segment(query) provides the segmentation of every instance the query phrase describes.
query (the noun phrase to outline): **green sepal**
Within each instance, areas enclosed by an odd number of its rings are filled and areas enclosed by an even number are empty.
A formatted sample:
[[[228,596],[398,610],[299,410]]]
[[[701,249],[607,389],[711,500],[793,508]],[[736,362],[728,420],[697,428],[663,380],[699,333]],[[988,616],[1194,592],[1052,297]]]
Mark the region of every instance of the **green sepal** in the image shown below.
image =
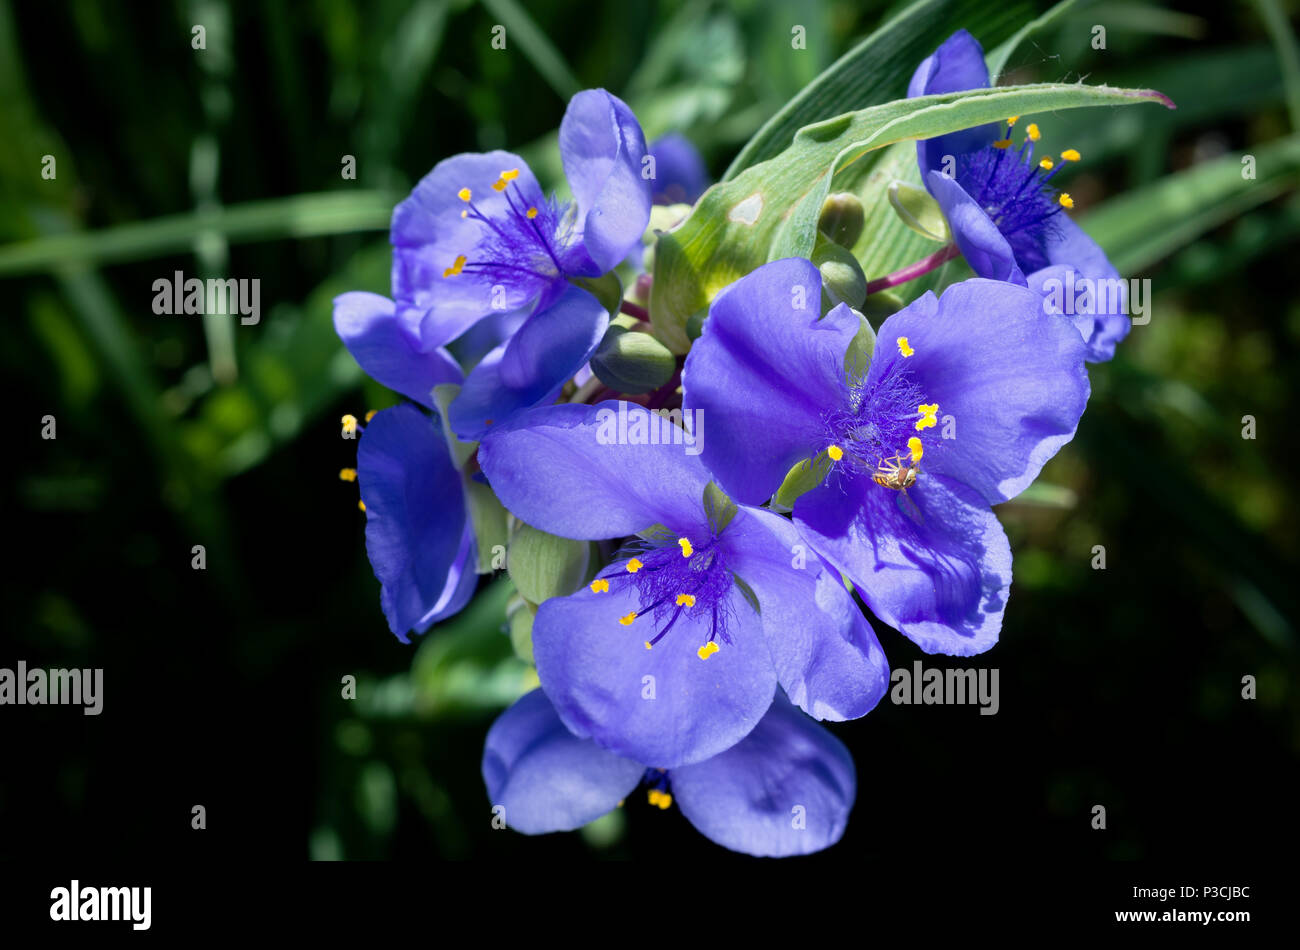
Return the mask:
[[[738,512],[738,506],[711,480],[705,487],[703,494],[703,504],[706,515],[715,537],[722,533]]]
[[[761,607],[757,596],[752,587],[737,574],[731,571],[732,578],[737,588],[744,597],[756,614],[761,615]]]
[[[570,595],[580,586],[587,570],[589,550],[588,542],[557,537],[520,522],[516,528],[510,542],[507,557],[507,570],[519,593],[532,603],[540,604],[552,597]]]
[[[773,499],[774,505],[786,510],[792,509],[797,498],[821,484],[830,468],[831,461],[824,450],[811,460],[802,460],[791,468]]]
[[[623,298],[623,287],[616,273],[611,271],[600,277],[570,277],[570,283],[592,294],[605,308],[611,315],[618,314]]]
[[[906,226],[923,237],[941,243],[947,243],[952,239],[948,224],[938,203],[928,191],[895,180],[889,187],[888,194],[891,207]]]

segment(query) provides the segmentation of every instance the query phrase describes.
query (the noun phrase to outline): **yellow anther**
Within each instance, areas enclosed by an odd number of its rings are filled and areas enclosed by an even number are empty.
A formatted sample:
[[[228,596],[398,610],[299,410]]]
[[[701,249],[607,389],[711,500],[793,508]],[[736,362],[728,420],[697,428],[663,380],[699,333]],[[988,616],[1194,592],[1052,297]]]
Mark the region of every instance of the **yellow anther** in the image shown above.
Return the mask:
[[[1075,149],[1067,149],[1061,153],[1061,157],[1064,161],[1071,162],[1075,162],[1080,161],[1081,157],[1080,153]]]
[[[635,611],[633,611],[618,619],[621,625],[628,626],[636,619],[637,615]]]
[[[367,511],[366,510],[366,506],[364,501],[358,500],[358,509],[363,512]]]
[[[626,563],[626,567],[627,573],[635,573],[645,565],[637,558],[634,557]]]
[[[840,461],[843,457],[844,453],[842,448],[837,445],[830,445],[826,450],[829,457],[834,461]]]
[[[915,425],[916,431],[921,431],[927,428],[937,426],[937,421],[936,417],[938,409],[938,404],[922,404],[918,406],[918,410],[922,415]]]
[[[607,579],[599,578],[591,582],[590,589],[593,593],[601,593],[609,591],[609,584]]]
[[[1002,139],[1004,140],[999,140],[992,143],[994,148],[1001,149],[1008,149],[1012,143],[1010,139]]]
[[[681,606],[692,607],[696,604],[696,599],[694,595],[684,593],[678,595],[676,599],[676,605]]]
[[[648,650],[652,650],[652,645],[650,641],[644,641],[645,648]]]
[[[471,189],[464,187],[457,192],[457,196],[464,202],[469,202],[472,196]]]
[[[350,468],[345,468],[340,470],[339,475],[340,479],[347,482],[354,482],[357,477],[357,470]]]
[[[1067,193],[1061,193],[1058,198],[1060,205],[1068,209],[1072,209],[1074,206],[1074,202],[1071,196]]]
[[[344,431],[350,434],[356,431],[358,424],[356,417],[350,414],[346,414],[341,417],[341,421]]]
[[[1026,128],[1026,135],[1029,140],[1037,142],[1041,137],[1041,133],[1037,123],[1030,123]]]
[[[1008,126],[1014,126],[1020,117],[1018,115],[1007,118],[1006,122]]]
[[[679,538],[677,543],[681,549],[682,556],[689,559],[693,553],[693,548],[690,541],[685,538]]]
[[[467,218],[468,216],[468,212],[467,210],[463,210],[459,213],[462,218]]]
[[[719,648],[716,642],[710,641],[702,646],[697,650],[697,654],[701,660],[706,660],[715,653],[719,652]]]
[[[365,418],[365,422],[368,423],[371,421],[378,412],[378,410],[371,410],[366,413]]]
[[[904,357],[909,357],[913,355],[915,351],[910,344],[908,337],[902,336],[897,338],[897,343],[900,354]]]
[[[919,462],[923,454],[923,445],[921,440],[917,437],[910,437],[907,443],[908,449],[913,463]]]
[[[672,805],[672,798],[671,794],[657,789],[648,789],[648,801],[651,806],[656,806],[664,811]]]
[[[1045,157],[1039,161],[1039,167],[1044,170],[1049,170],[1054,167],[1055,164],[1051,158]]]
[[[531,220],[537,217],[538,211],[535,207],[530,207],[526,212],[526,217]]]
[[[464,255],[458,255],[452,265],[444,270],[444,278],[457,275],[461,273],[467,259]]]
[[[519,168],[513,169],[501,172],[500,177],[502,181],[511,181],[517,178],[519,174]]]

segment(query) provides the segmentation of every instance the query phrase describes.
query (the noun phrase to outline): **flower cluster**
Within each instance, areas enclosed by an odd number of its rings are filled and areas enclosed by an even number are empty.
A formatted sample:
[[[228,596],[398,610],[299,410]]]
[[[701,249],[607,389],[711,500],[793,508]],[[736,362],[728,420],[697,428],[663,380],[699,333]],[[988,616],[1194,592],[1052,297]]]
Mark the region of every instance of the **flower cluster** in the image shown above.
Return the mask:
[[[769,260],[715,295],[687,354],[670,355],[666,378],[648,391],[622,388],[598,367],[597,350],[623,333],[654,346],[654,330],[634,298],[656,279],[636,272],[654,205],[694,201],[706,185],[701,159],[678,135],[648,146],[631,109],[605,90],[585,90],[569,103],[557,139],[571,199],[546,194],[522,158],[502,150],[441,161],[392,215],[392,298],[353,292],[336,299],[335,328],[366,373],[410,400],[361,423],[357,467],[368,549],[391,630],[402,640],[463,608],[489,564],[479,555],[485,512],[504,509],[531,532],[582,542],[583,559],[548,574],[568,579],[530,601],[532,651],[541,685],[505,711],[488,733],[482,768],[489,797],[511,827],[528,834],[574,829],[619,806],[639,786],[658,809],[676,805],[700,832],[729,849],[770,857],[814,852],[840,840],[856,795],[855,768],[843,744],[818,723],[866,716],[887,692],[890,670],[868,615],[930,652],[971,657],[996,644],[1013,581],[1010,547],[992,507],[1019,494],[1074,433],[1090,394],[1085,361],[1109,358],[1128,326],[1120,314],[1072,320],[1045,309],[1041,283],[1062,266],[1095,275],[1115,273],[1100,251],[1069,218],[1070,196],[1052,190],[1053,174],[1079,154],[1033,158],[1040,127],[1015,118],[917,143],[921,175],[976,277],[918,297],[873,327],[860,312],[823,295],[823,271],[805,258]],[[980,45],[960,31],[919,66],[908,94],[918,96],[982,87],[989,82]],[[637,282],[625,300],[618,277]]]

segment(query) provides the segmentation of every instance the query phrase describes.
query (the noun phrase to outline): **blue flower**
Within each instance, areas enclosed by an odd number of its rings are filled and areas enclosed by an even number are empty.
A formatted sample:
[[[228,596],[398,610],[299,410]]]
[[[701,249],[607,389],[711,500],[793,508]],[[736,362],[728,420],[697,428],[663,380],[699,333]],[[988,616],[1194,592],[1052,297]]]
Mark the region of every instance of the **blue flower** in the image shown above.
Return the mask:
[[[689,139],[678,133],[668,133],[650,144],[650,153],[655,159],[655,177],[653,198],[656,204],[693,204],[710,184],[708,170],[701,155]]]
[[[758,856],[779,857],[812,853],[835,844],[843,834],[856,794],[856,773],[850,754],[840,741],[778,697],[754,729],[730,749],[696,764],[665,769],[653,768],[608,751],[569,732],[542,690],[533,690],[498,717],[486,739],[482,770],[491,803],[502,808],[507,825],[527,835],[577,829],[614,809],[639,786],[646,785],[650,804],[665,810],[675,801],[687,820],[712,841],[732,850]]]
[[[846,355],[861,323],[843,304],[821,317],[803,302],[818,300],[820,273],[808,260],[788,259],[764,265],[717,296],[683,370],[684,411],[707,419],[709,434],[701,456],[720,486],[740,504],[760,504],[771,496],[794,464],[814,458],[821,484],[796,500],[793,520],[814,548],[852,581],[872,612],[928,651],[970,656],[988,649],[997,639],[1011,578],[1010,546],[990,506],[1011,498],[1029,485],[1045,462],[1072,436],[1089,394],[1081,339],[1068,322],[1043,315],[1040,299],[1026,288],[976,278],[949,287],[939,299],[929,292],[882,323],[868,368],[852,365]]]
[[[390,238],[393,247],[392,300],[349,294],[336,300],[335,328],[369,375],[429,407],[428,383],[436,377],[439,350],[486,318],[519,312],[524,315],[516,329],[473,368],[447,415],[458,437],[471,441],[515,411],[552,399],[595,349],[608,325],[608,312],[591,294],[572,285],[570,279],[597,277],[612,269],[639,243],[649,219],[652,191],[642,171],[646,148],[642,131],[627,105],[604,90],[586,90],[571,99],[560,128],[559,145],[573,200],[568,203],[546,196],[522,158],[505,151],[458,155],[440,162],[394,210]]]
[[[408,630],[422,632],[434,623],[461,610],[473,594],[477,579],[475,569],[476,549],[474,533],[468,515],[461,474],[454,465],[439,423],[408,403],[378,412],[364,428],[358,447],[357,476],[366,515],[366,548],[374,572],[381,585],[381,606],[391,628],[401,641],[408,642]]]
[[[639,406],[607,403],[601,406],[567,405],[537,408],[490,432],[481,444],[478,459],[500,501],[518,517],[542,531],[574,539],[637,539],[624,546],[588,588],[541,604],[532,630],[539,679],[568,729],[628,758],[666,768],[700,762],[731,747],[751,731],[769,708],[779,683],[794,702],[818,719],[852,719],[869,713],[888,687],[888,669],[877,640],[837,574],[809,551],[789,521],[766,510],[705,503],[709,475],[676,426]]]
[[[1011,117],[1005,127],[985,125],[917,142],[918,162],[923,182],[944,211],[959,249],[978,276],[1026,285],[1042,292],[1044,282],[1061,278],[1061,270],[1073,269],[1075,281],[1116,281],[1118,302],[1102,294],[1091,309],[1097,311],[1075,320],[1087,345],[1087,360],[1096,362],[1112,359],[1116,344],[1126,336],[1130,326],[1118,273],[1099,246],[1063,212],[1074,205],[1070,195],[1057,192],[1049,183],[1066,164],[1081,159],[1076,149],[1066,149],[1057,157],[1033,157],[1042,132],[1036,124],[1028,123],[1019,149],[1012,140],[1019,117]],[[918,67],[909,84],[909,98],[989,87],[989,77],[981,46],[966,30],[958,30]]]

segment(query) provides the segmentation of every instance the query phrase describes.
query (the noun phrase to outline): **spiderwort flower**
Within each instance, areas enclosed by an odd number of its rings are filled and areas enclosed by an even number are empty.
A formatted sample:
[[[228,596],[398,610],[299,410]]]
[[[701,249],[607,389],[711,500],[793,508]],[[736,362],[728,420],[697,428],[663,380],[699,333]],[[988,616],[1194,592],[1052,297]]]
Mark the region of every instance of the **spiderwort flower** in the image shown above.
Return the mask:
[[[461,476],[454,464],[439,423],[408,403],[378,412],[364,428],[358,447],[357,477],[366,515],[366,546],[371,565],[381,585],[381,607],[395,636],[407,643],[410,629],[423,632],[432,624],[461,610],[473,594],[477,582],[475,536],[468,515]]]
[[[479,461],[499,499],[513,514],[542,531],[574,539],[617,539],[637,535],[585,589],[541,604],[533,626],[534,655],[541,683],[568,729],[628,758],[666,768],[701,762],[732,746],[752,730],[770,706],[778,682],[796,704],[818,719],[852,719],[869,713],[887,688],[888,670],[879,644],[836,573],[809,553],[789,520],[764,510],[705,502],[710,477],[699,459],[662,434],[673,425],[639,406],[620,402],[619,407],[574,405],[540,407],[492,430],[480,445]],[[617,417],[626,418],[626,436],[617,433]]]
[[[1119,275],[1100,247],[1063,212],[1073,207],[1073,197],[1050,186],[1051,181],[1067,164],[1081,160],[1080,152],[1069,147],[1056,156],[1035,157],[1035,148],[1043,133],[1037,123],[1027,123],[1019,149],[1012,142],[1020,117],[1009,117],[1005,126],[985,125],[917,142],[918,162],[922,179],[948,219],[956,244],[977,275],[1041,289],[1044,280],[1060,278],[1060,273],[1049,268],[1073,269],[1077,279],[1119,281]],[[966,30],[958,30],[918,67],[909,85],[908,96],[913,97],[989,87],[989,77],[981,46]],[[1076,320],[1087,346],[1088,361],[1110,360],[1116,344],[1128,334],[1130,322],[1121,303]]]
[[[491,803],[503,806],[506,824],[527,835],[577,829],[615,808],[640,785],[646,785],[649,804],[666,810],[674,801],[696,829],[725,848],[758,856],[779,857],[816,852],[836,843],[842,835],[856,795],[856,773],[850,754],[841,742],[779,696],[751,733],[731,748],[700,763],[668,769],[650,768],[569,733],[542,690],[534,690],[517,701],[497,719],[486,737],[482,771]]]
[[[1043,314],[1038,296],[1013,284],[975,278],[949,287],[939,299],[930,292],[883,321],[868,367],[846,366],[846,355],[861,323],[848,307],[839,305],[822,318],[799,302],[818,299],[819,271],[807,260],[787,259],[766,264],[724,290],[715,300],[682,371],[686,412],[704,412],[711,425],[701,456],[721,487],[740,504],[759,504],[773,494],[793,465],[810,459],[821,483],[794,502],[793,518],[810,544],[853,582],[873,613],[930,652],[973,656],[996,642],[1011,579],[1010,547],[990,506],[1023,491],[1044,464],[1073,434],[1089,393],[1081,340],[1070,324]]]
[[[655,158],[655,176],[653,192],[654,203],[666,205],[679,204],[694,204],[710,183],[708,171],[702,156],[689,139],[679,133],[668,133],[650,144],[650,154]]]

